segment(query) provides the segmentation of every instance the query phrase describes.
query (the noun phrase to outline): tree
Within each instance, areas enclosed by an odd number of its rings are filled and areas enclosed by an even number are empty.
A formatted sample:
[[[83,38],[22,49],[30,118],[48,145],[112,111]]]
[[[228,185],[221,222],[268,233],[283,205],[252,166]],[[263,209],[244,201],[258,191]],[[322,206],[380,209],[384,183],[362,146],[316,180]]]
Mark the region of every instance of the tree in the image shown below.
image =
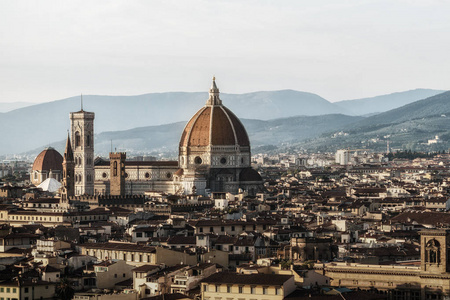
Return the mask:
[[[56,287],[56,293],[59,298],[63,300],[69,300],[73,298],[75,292],[71,285],[71,284],[68,278],[66,277],[62,277],[60,280],[59,284]]]

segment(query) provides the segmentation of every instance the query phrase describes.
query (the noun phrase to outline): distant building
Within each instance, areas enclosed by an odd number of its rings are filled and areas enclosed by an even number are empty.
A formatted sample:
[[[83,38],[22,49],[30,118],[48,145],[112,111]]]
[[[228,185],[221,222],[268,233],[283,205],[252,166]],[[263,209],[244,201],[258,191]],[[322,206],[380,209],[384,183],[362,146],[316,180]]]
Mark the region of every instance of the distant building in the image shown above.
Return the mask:
[[[30,175],[30,181],[36,186],[40,184],[44,181],[49,178],[53,178],[59,181],[63,180],[62,179],[62,166],[63,158],[60,153],[53,148],[52,147],[48,147],[39,154],[34,161]]]
[[[446,229],[424,230],[420,231],[421,257],[420,265],[378,265],[356,264],[344,262],[340,263],[333,262],[315,267],[317,272],[331,278],[331,285],[370,290],[376,290],[391,295],[390,299],[445,299],[450,296],[450,248],[448,247],[450,240],[450,230]]]
[[[201,290],[202,300],[224,299],[235,300],[266,299],[279,300],[283,299],[288,295],[295,291],[296,287],[293,275],[259,274],[248,274],[222,273],[216,273],[203,280],[201,286]]]
[[[179,147],[179,161],[155,161],[139,160],[127,161],[125,153],[110,153],[109,160],[99,159],[94,160],[94,141],[93,137],[94,119],[94,113],[81,110],[70,114],[71,126],[71,140],[66,143],[73,148],[65,153],[73,152],[74,176],[74,183],[69,180],[65,180],[63,190],[72,191],[71,185],[74,185],[74,195],[104,195],[121,196],[133,194],[143,195],[148,191],[158,191],[173,194],[187,194],[196,193],[205,196],[209,191],[237,193],[241,189],[246,191],[250,194],[255,194],[263,189],[262,179],[258,172],[251,168],[251,160],[250,143],[246,130],[238,118],[227,108],[223,105],[214,79],[209,92],[209,97],[204,107],[199,110],[186,125],[181,137]],[[70,175],[70,167],[65,174]],[[58,163],[62,165],[62,157]],[[71,166],[66,164],[66,168]]]
[[[442,142],[437,134],[434,139],[429,139],[428,141],[428,145],[430,145],[440,143]]]
[[[350,151],[348,150],[342,149],[344,150],[337,150],[336,154],[336,158],[335,162],[338,164],[343,165],[348,165],[350,161]]]

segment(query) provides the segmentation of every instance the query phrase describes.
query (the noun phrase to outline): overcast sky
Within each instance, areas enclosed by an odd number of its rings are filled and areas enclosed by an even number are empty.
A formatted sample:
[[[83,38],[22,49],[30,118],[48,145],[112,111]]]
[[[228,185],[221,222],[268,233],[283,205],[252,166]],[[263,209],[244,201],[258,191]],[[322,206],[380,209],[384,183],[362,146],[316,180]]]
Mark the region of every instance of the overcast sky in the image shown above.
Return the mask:
[[[450,1],[404,0],[371,1],[367,0],[294,1],[218,1],[204,0],[154,1],[118,0],[72,1],[1,0],[0,5],[0,102],[39,102],[56,100],[80,94],[133,95],[154,92],[181,91],[206,91],[214,74],[221,92],[242,93],[263,90],[292,89],[315,93],[331,101],[360,98],[419,88],[450,89]]]

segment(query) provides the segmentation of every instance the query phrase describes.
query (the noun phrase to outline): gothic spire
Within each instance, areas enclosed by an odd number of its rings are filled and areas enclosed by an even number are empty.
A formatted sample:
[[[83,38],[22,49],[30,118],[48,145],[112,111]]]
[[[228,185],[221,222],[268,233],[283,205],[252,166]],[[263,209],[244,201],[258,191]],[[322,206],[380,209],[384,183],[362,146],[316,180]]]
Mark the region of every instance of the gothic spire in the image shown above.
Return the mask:
[[[69,131],[68,134],[66,144],[66,146],[64,154],[64,161],[73,161],[74,159],[73,153],[70,140]]]

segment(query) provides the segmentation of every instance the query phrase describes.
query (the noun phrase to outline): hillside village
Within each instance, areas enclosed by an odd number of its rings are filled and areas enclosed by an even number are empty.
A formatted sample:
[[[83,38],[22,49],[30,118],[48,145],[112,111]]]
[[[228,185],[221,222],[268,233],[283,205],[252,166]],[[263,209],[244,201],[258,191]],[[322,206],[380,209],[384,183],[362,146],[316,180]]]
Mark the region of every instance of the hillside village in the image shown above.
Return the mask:
[[[76,197],[67,209],[62,206],[57,195],[28,186],[30,181],[6,182],[0,189],[0,220],[3,224],[0,230],[1,269],[0,297],[14,299],[49,299],[73,292],[73,299],[146,299],[166,294],[166,298],[214,298],[217,292],[233,298],[269,295],[271,299],[298,298],[304,297],[337,299],[341,293],[346,297],[372,297],[367,299],[413,299],[427,295],[445,296],[449,288],[444,285],[431,287],[420,281],[405,288],[401,278],[380,276],[380,270],[387,272],[404,268],[420,277],[429,271],[422,269],[431,260],[444,259],[448,254],[445,249],[439,254],[442,258],[430,257],[425,261],[422,241],[424,234],[448,237],[450,233],[449,197],[450,185],[449,154],[442,154],[429,158],[387,160],[384,154],[364,154],[346,165],[337,164],[330,155],[317,154],[308,158],[282,154],[274,156],[260,155],[253,157],[253,164],[263,177],[265,191],[252,196],[243,191],[236,194],[216,192],[208,197],[194,194],[172,195],[150,191],[141,196],[122,196],[119,201],[102,201],[102,197]],[[367,280],[372,272],[378,276]],[[319,167],[326,160],[328,165]]]

